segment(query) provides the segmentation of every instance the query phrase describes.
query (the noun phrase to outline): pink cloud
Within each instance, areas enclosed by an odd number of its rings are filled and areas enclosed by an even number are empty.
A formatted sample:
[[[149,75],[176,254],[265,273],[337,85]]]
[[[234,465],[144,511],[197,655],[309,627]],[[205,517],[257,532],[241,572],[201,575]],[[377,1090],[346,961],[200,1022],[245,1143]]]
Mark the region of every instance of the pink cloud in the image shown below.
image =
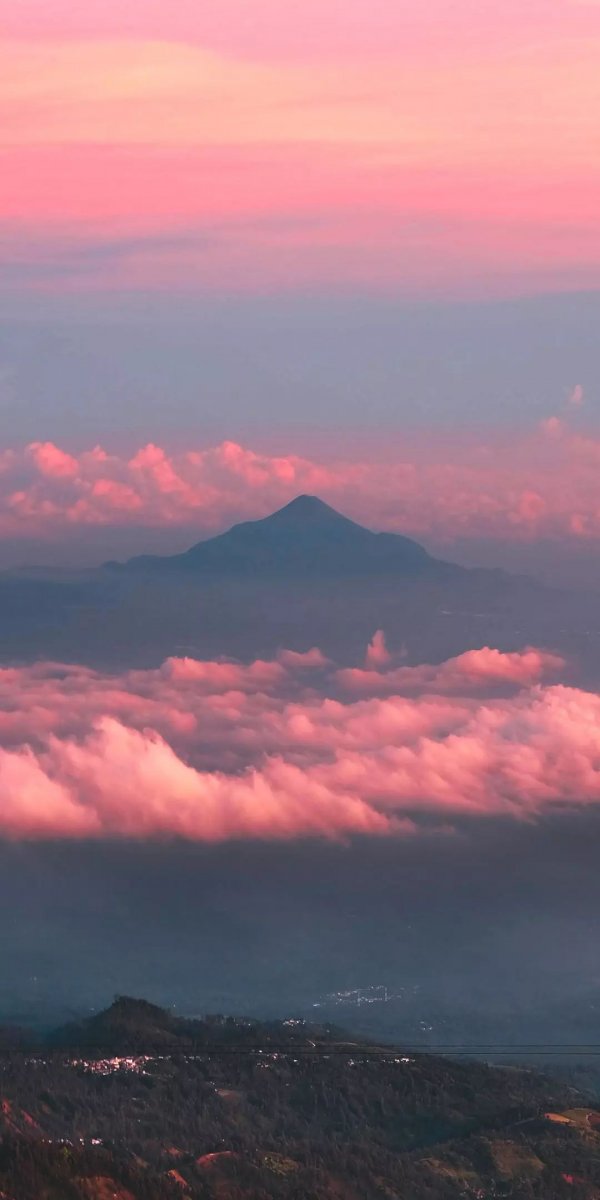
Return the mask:
[[[77,476],[79,468],[77,460],[50,442],[44,443],[33,443],[27,448],[41,475],[46,476],[51,479],[71,479]]]
[[[367,648],[366,656],[365,660],[367,668],[371,668],[375,670],[383,668],[390,662],[391,656],[387,648],[384,630],[377,630]]]
[[[311,670],[314,669],[322,669],[330,665],[330,660],[326,658],[318,647],[314,647],[305,652],[300,652],[284,649],[280,651],[278,659],[285,667]]]
[[[161,669],[112,676],[81,667],[43,663],[0,670],[0,835],[8,838],[177,837],[206,841],[240,838],[345,837],[352,834],[387,836],[418,833],[422,817],[445,828],[462,819],[498,816],[532,820],[552,808],[600,803],[600,696],[542,679],[565,666],[558,657],[533,649],[507,654],[485,647],[440,665],[362,672],[361,696],[345,694],[343,674],[314,651],[305,656],[282,652],[277,660],[250,664],[169,660]],[[396,685],[390,695],[379,692],[385,677]]]
[[[487,692],[498,687],[531,685],[545,678],[558,678],[567,666],[562,656],[534,648],[528,648],[520,652],[504,653],[488,646],[480,649],[468,651],[440,665],[424,665],[413,667],[391,665],[391,655],[374,670],[372,663],[367,662],[367,669],[347,668],[336,671],[336,681],[348,693],[367,695],[389,695],[395,692],[427,691],[464,694],[480,691]]]
[[[99,446],[75,456],[50,442],[0,452],[0,531],[6,536],[64,538],[73,526],[180,527],[191,540],[217,532],[238,521],[262,517],[302,492],[317,494],[358,521],[376,529],[401,532],[441,542],[470,537],[527,542],[537,538],[595,540],[600,536],[600,512],[597,501],[597,472],[600,461],[600,437],[576,430],[577,406],[567,405],[572,421],[552,415],[536,429],[510,440],[499,433],[493,444],[457,436],[453,444],[402,440],[354,459],[261,453],[233,442],[175,453],[156,445],[143,446],[132,456],[109,455]]]
[[[585,393],[582,385],[577,384],[571,391],[567,399],[567,408],[581,408],[585,402]]]
[[[435,675],[436,686],[446,683],[463,683],[489,685],[496,683],[507,683],[515,685],[526,685],[534,683],[548,675],[557,676],[565,667],[565,660],[557,655],[534,648],[528,648],[521,652],[504,653],[494,648],[484,647],[477,650],[470,650],[444,664]]]
[[[166,661],[162,669],[165,677],[176,682],[192,682],[196,687],[204,689],[210,693],[238,691],[255,691],[263,688],[271,689],[285,679],[285,668],[278,662],[267,662],[258,660],[248,666],[242,664],[224,661],[203,662],[188,658],[173,658]]]

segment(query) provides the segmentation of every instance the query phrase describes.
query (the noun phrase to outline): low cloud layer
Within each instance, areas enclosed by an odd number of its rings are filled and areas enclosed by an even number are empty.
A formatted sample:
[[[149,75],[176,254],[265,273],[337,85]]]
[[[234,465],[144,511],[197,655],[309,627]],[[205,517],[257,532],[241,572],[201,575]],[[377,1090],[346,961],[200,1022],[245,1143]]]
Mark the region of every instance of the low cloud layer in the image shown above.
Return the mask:
[[[562,415],[551,417],[530,434],[508,441],[497,438],[492,446],[463,440],[449,446],[413,443],[395,453],[345,460],[259,453],[233,442],[171,455],[159,445],[147,445],[129,457],[106,453],[100,446],[74,456],[51,442],[33,443],[23,449],[0,452],[0,533],[6,538],[66,540],[79,528],[181,529],[183,537],[205,537],[237,521],[263,516],[301,492],[315,493],[372,528],[400,531],[442,542],[464,537],[530,542],[538,538],[588,540],[600,537],[600,512],[597,501],[597,472],[600,459],[600,438],[574,429],[583,399],[582,388],[573,389]]]
[[[564,684],[566,665],[557,655],[531,648],[510,655],[485,647],[435,666],[406,667],[387,655],[383,634],[378,632],[366,666],[340,670],[316,649],[305,655],[283,651],[276,660],[250,663],[169,659],[159,669],[108,676],[83,667],[42,663],[0,671],[0,834],[6,838],[174,837],[213,842],[233,838],[285,839],[309,836],[341,838],[355,834],[382,836],[414,835],[423,827],[448,830],[463,820],[501,816],[528,821],[556,808],[600,803],[600,696]]]

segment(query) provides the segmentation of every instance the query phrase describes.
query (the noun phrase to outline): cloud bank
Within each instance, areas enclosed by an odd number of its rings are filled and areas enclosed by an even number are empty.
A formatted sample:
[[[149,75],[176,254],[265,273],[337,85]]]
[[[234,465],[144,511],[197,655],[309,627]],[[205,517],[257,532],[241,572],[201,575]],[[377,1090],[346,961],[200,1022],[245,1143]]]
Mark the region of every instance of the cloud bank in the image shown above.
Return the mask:
[[[211,535],[237,521],[262,517],[302,492],[315,493],[366,525],[450,542],[465,536],[526,542],[539,538],[597,539],[600,535],[597,476],[600,459],[600,436],[577,430],[567,419],[583,402],[583,390],[575,388],[566,402],[564,414],[551,417],[531,432],[510,440],[503,434],[488,443],[462,437],[452,444],[413,441],[383,452],[349,459],[261,453],[233,442],[175,453],[150,443],[130,456],[109,453],[97,446],[74,456],[52,442],[34,442],[23,448],[0,451],[0,536],[63,539],[77,527],[181,528],[191,538]]]
[[[365,667],[341,671],[314,649],[305,655],[283,651],[276,660],[249,663],[168,659],[160,669],[108,676],[83,667],[44,663],[0,670],[0,836],[11,839],[176,837],[212,842],[228,839],[416,835],[421,828],[449,829],[466,820],[500,816],[530,821],[557,807],[579,807],[600,802],[600,696],[561,683],[566,664],[556,655],[532,647],[510,655],[485,647],[440,664],[407,667],[381,655]],[[385,642],[380,632],[374,643],[381,649]]]

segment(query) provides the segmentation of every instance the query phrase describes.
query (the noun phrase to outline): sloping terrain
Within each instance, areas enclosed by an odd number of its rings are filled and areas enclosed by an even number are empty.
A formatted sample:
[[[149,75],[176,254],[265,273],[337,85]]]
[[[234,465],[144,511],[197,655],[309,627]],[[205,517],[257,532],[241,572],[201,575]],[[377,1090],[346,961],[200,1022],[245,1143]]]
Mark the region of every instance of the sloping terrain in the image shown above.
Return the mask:
[[[263,1200],[267,1197],[314,1200],[484,1200],[507,1195],[519,1200],[596,1200],[600,1195],[600,1138],[596,1109],[570,1086],[526,1069],[502,1068],[401,1053],[400,1049],[342,1041],[338,1032],[282,1023],[263,1028],[256,1022],[228,1021],[196,1022],[195,1045],[189,1045],[191,1022],[181,1022],[151,1005],[121,1000],[106,1014],[78,1027],[78,1036],[115,1038],[110,1054],[67,1046],[64,1030],[62,1050],[41,1046],[34,1052],[4,1056],[0,1075],[2,1138],[0,1153],[0,1195],[16,1200],[164,1200],[176,1196],[226,1200]],[[115,1048],[125,1020],[128,1046],[135,1039],[140,1049],[135,1055]],[[161,1033],[170,1035],[171,1045],[152,1051]]]
[[[391,533],[375,533],[347,518],[316,497],[303,495],[266,518],[236,525],[226,532],[198,543],[182,554],[169,557],[149,556],[134,558],[126,565],[126,569],[153,571],[221,572],[233,575],[251,574],[261,571],[267,574],[337,574],[357,576],[373,572],[399,572],[408,574],[446,569],[460,571],[430,557],[421,545],[409,538]]]

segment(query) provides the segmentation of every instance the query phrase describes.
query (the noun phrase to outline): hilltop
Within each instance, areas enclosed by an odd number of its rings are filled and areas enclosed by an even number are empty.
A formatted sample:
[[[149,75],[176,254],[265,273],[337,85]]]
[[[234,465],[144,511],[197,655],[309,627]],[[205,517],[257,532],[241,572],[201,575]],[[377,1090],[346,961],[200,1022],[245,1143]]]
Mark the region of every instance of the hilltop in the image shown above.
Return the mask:
[[[268,1024],[236,1018],[213,1017],[189,1022],[146,1002],[120,996],[111,1007],[52,1039],[55,1044],[28,1055],[15,1053],[0,1058],[0,1194],[4,1200],[190,1200],[476,1200],[600,1200],[600,1114],[588,1096],[532,1070],[455,1061],[358,1041],[335,1030],[308,1026],[292,1018]],[[110,1052],[97,1050],[94,1040],[112,1040]]]
[[[207,1015],[200,1018],[181,1017],[168,1010],[142,999],[118,995],[111,1006],[99,1013],[51,1032],[47,1039],[49,1046],[109,1053],[149,1053],[209,1048],[252,1048],[256,1045],[287,1048],[295,1046],[307,1048],[323,1042],[327,1043],[344,1036],[334,1025],[309,1023],[301,1019],[265,1022],[250,1018],[216,1015]]]

